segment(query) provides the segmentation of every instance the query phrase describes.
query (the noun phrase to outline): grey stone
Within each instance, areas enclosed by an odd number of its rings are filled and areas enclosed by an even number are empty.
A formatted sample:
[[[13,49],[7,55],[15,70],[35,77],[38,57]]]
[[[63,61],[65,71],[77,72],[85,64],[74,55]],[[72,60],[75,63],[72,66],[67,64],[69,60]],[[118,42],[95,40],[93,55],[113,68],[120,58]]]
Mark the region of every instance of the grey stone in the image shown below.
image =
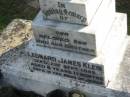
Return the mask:
[[[54,90],[60,88],[64,89],[66,91],[70,91],[74,89],[76,89],[81,90],[81,91],[86,93],[87,94],[91,94],[90,97],[126,97],[130,97],[130,91],[129,84],[130,80],[129,75],[129,69],[128,71],[130,65],[129,55],[130,42],[129,40],[126,52],[120,68],[119,73],[115,82],[111,82],[113,83],[113,87],[106,88],[99,86],[91,84],[85,83],[80,83],[80,84],[74,81],[69,81],[65,78],[61,79],[60,77],[56,76],[52,76],[48,74],[45,74],[36,72],[32,72],[28,71],[28,66],[24,66],[27,65],[26,62],[27,59],[25,57],[21,57],[21,54],[19,54],[16,52],[12,52],[11,54],[15,54],[14,53],[18,54],[17,58],[14,58],[14,60],[9,60],[7,63],[7,60],[4,64],[0,64],[3,65],[1,69],[4,76],[4,80],[18,88],[29,91],[34,91],[40,94],[45,95],[49,92]],[[6,52],[8,56],[8,52],[10,49],[14,49],[15,48],[11,48],[9,44],[8,46],[5,42],[5,47],[10,48],[7,52],[7,50],[1,51],[4,53],[0,53],[3,55]],[[27,34],[26,32],[30,33],[28,39],[32,38],[31,30],[22,31],[25,32],[24,36],[28,35]],[[14,30],[16,34],[21,33],[21,30]],[[12,26],[11,24],[9,28],[13,28],[18,26],[16,25]],[[1,42],[0,44],[4,41],[3,37],[0,42]],[[12,33],[12,31],[11,30],[7,30],[10,31],[7,33]],[[9,34],[8,39],[11,39],[11,37]],[[23,43],[26,42],[24,39]],[[21,44],[17,43],[19,44],[17,45],[23,45]],[[5,65],[5,64],[9,64],[10,65]],[[20,51],[23,52],[24,50]],[[2,57],[1,55],[0,60]],[[128,39],[130,39],[129,36]],[[14,42],[14,40],[11,41]],[[15,50],[18,51],[18,49]],[[9,56],[5,57],[8,58],[8,57]],[[29,27],[24,27],[27,28]],[[3,49],[5,49],[4,47]],[[10,52],[9,54],[10,56]],[[25,65],[24,63],[25,61]],[[17,64],[14,64],[15,63]],[[112,90],[113,89],[115,90]]]
[[[108,1],[103,1],[103,2],[98,11],[93,19],[92,23],[88,26],[84,26],[80,25],[72,24],[65,23],[53,21],[43,19],[42,16],[41,12],[40,11],[38,15],[36,18],[33,23],[33,29],[35,38],[37,42],[37,45],[42,46],[55,48],[65,50],[81,53],[93,55],[99,55],[101,50],[101,48],[110,30],[115,17],[115,1],[113,0],[108,4]],[[58,35],[57,37],[57,33],[59,33]],[[52,42],[54,43],[51,43]]]
[[[22,69],[22,72],[25,68],[25,70],[29,69],[30,71],[27,72],[31,72],[38,71],[36,72],[42,71],[46,73],[53,72],[51,71],[46,71],[47,67],[46,68],[45,63],[43,64],[44,61],[41,60],[40,57],[46,56],[46,60],[47,59],[49,63],[47,63],[49,67],[55,69],[53,74],[56,75],[60,75],[61,78],[63,78],[63,74],[71,71],[65,71],[67,72],[61,71],[65,73],[62,74],[60,71],[56,72],[54,72],[58,69],[51,66],[52,62],[53,64],[53,65],[57,63],[61,65],[62,66],[69,66],[67,65],[63,65],[65,64],[60,61],[63,60],[63,59],[67,61],[69,60],[69,64],[71,60],[71,62],[75,62],[77,63],[77,68],[83,69],[83,67],[78,67],[84,63],[88,64],[91,66],[93,66],[102,69],[95,69],[94,71],[92,70],[94,69],[85,67],[87,68],[84,70],[94,72],[96,73],[93,74],[96,78],[97,77],[101,78],[101,80],[98,79],[99,83],[98,84],[104,85],[104,77],[105,79],[105,85],[107,85],[108,81],[110,81],[112,82],[115,77],[117,72],[118,72],[119,68],[118,68],[123,56],[125,46],[121,45],[125,43],[122,42],[126,42],[125,44],[127,44],[127,42],[125,41],[126,35],[126,31],[124,31],[120,29],[124,29],[124,24],[126,23],[125,18],[126,17],[122,14],[118,13],[114,23],[111,31],[110,31],[105,43],[105,44],[103,47],[103,53],[96,57],[92,56],[84,55],[71,52],[54,49],[48,48],[37,47],[35,42],[34,39],[31,43],[31,40],[28,46],[27,46],[25,51],[28,52],[29,52],[29,56],[25,57],[25,56],[20,58],[16,60],[12,60],[12,63],[8,63],[11,64],[15,64],[20,63],[22,64],[14,67],[13,68],[10,64],[11,68],[18,69],[16,68]],[[77,80],[78,77],[79,79],[79,76],[77,74],[76,76],[72,74],[71,76],[69,75],[67,75],[65,76]],[[89,81],[90,79],[86,77],[88,79],[84,79],[82,78],[83,81],[87,81],[90,83],[97,83],[95,80],[97,79],[94,79],[90,81]],[[118,28],[117,26],[120,25],[120,27],[123,23],[123,27]],[[80,72],[82,71],[78,69],[78,71],[75,70],[73,71]],[[24,64],[26,68],[20,66],[24,66]],[[72,67],[74,68],[76,66],[72,66],[71,69]],[[121,20],[121,19],[125,21],[124,22],[122,21]],[[111,82],[109,86],[109,87],[111,86]],[[86,74],[89,74],[87,71]],[[54,61],[57,60],[56,63]],[[35,65],[34,67],[31,65]],[[95,82],[91,82],[91,81],[95,81]],[[45,66],[46,69],[44,69]],[[76,78],[76,79],[74,78],[75,76]],[[109,40],[114,40],[112,41]],[[123,48],[120,47],[122,46]],[[35,62],[36,60],[36,64]],[[72,63],[71,65],[73,65]],[[111,69],[111,73],[110,71]],[[120,50],[117,50],[118,49]],[[26,63],[23,63],[24,62]],[[26,65],[27,64],[29,65]],[[112,67],[114,68],[111,68]]]
[[[95,66],[99,66],[100,68],[104,68],[103,72],[102,69],[98,70],[94,70],[97,72],[91,75],[93,75],[97,77],[101,77],[103,79],[99,81],[103,86],[104,77],[105,79],[105,86],[110,87],[111,87],[111,82],[113,82],[114,81],[118,71],[119,71],[120,63],[122,60],[124,53],[125,48],[127,44],[126,35],[127,31],[126,15],[121,13],[117,13],[113,24],[111,30],[107,36],[106,40],[104,41],[104,45],[102,46],[100,54],[96,57],[83,54],[80,54],[72,52],[64,51],[56,49],[44,47],[39,47],[37,46],[35,41],[30,42],[29,46],[27,47],[26,51],[29,52],[28,56],[30,60],[29,62],[28,60],[28,64],[30,64],[30,68],[35,69],[37,71],[42,71],[47,73],[46,69],[50,71],[48,71],[49,74],[54,74],[54,73],[51,72],[51,70],[47,69],[46,64],[51,68],[55,68],[50,64],[60,64],[60,66],[56,68],[63,68],[61,69],[63,69],[64,63],[61,62],[61,60],[72,61],[72,62],[75,61],[76,63],[80,63],[81,67],[78,68],[82,68],[83,64],[86,63],[90,65],[90,66],[94,65]],[[63,76],[64,73],[60,73],[59,69],[57,69],[57,72],[56,71],[55,75],[58,74],[56,75]],[[86,77],[86,79],[83,79],[90,83],[96,79],[89,81],[90,79],[91,78]],[[76,75],[76,79],[83,76]],[[75,79],[73,74],[69,77],[72,77],[72,79]],[[72,67],[68,65],[70,64],[67,64],[67,65],[69,69]],[[68,73],[72,73],[73,71],[69,70]],[[89,71],[89,67],[84,70]],[[78,69],[79,74],[82,70]],[[43,60],[47,61],[46,62],[42,61],[42,58],[44,58]],[[87,71],[86,74],[89,74]],[[97,82],[93,82],[91,83],[95,83]],[[74,71],[76,71],[75,69]],[[65,71],[61,71],[63,72]],[[87,80],[88,78],[89,80]],[[109,82],[109,86],[108,84]]]
[[[40,0],[40,6],[43,13],[44,18],[48,19],[55,20],[63,22],[74,23],[86,25],[90,24],[90,23],[92,20],[95,14],[98,10],[103,1],[104,0],[95,0],[97,1],[89,0]],[[110,0],[105,0],[107,4],[106,6],[112,1]]]

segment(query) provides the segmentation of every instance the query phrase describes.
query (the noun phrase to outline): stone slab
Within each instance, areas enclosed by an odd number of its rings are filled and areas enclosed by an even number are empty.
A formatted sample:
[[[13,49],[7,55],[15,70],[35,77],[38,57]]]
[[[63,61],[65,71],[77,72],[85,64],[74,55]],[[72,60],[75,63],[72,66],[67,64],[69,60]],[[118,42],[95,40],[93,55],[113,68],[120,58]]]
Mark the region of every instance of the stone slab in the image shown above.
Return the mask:
[[[76,53],[64,51],[56,49],[44,47],[45,48],[39,47],[38,47],[34,40],[28,47],[27,52],[29,52],[29,54],[27,56],[31,57],[29,59],[31,60],[30,63],[29,63],[33,71],[34,70],[39,71],[51,74],[62,76],[70,78],[77,80],[86,81],[84,82],[94,83],[102,85],[104,85],[104,84],[108,86],[108,82],[113,80],[115,78],[116,74],[117,71],[118,73],[119,68],[118,68],[120,63],[122,60],[124,52],[125,47],[127,47],[124,44],[126,38],[127,32],[127,22],[126,24],[127,18],[126,20],[127,16],[125,14],[121,13],[117,13],[116,16],[115,20],[112,26],[111,30],[108,35],[106,39],[102,48],[102,51],[99,56],[96,57],[92,56],[84,55]],[[101,69],[89,68],[89,67],[96,67]],[[86,63],[87,67],[84,67]],[[61,74],[60,72],[65,72]],[[88,75],[83,75],[83,74],[87,74]],[[53,70],[54,72],[54,73],[52,72]],[[48,64],[48,69],[47,67]],[[113,67],[112,69],[110,68]],[[87,69],[82,69],[85,68]],[[111,72],[109,71],[112,70]],[[79,73],[82,72],[81,74]],[[105,84],[104,82],[105,79]],[[54,64],[54,68],[53,66]],[[91,74],[91,78],[90,76]],[[96,79],[97,77],[97,81]]]
[[[100,62],[102,62],[100,58],[101,57],[95,58],[93,56],[89,56],[77,54],[72,52],[68,52],[55,49],[48,48],[44,48],[38,47],[36,46],[34,41],[31,41],[25,51],[27,52],[27,63],[30,67],[29,69],[33,71],[39,71],[37,72],[47,73],[51,75],[54,75],[59,76],[63,78],[65,77],[74,80],[80,80],[84,82],[86,81],[90,83],[94,83],[102,85],[104,85],[104,73],[103,64],[102,66]],[[97,81],[96,78],[96,77],[98,77]],[[78,73],[82,72],[81,73],[81,74]],[[95,78],[92,78],[93,77]]]
[[[27,59],[27,63],[29,66],[29,68],[28,69],[33,72],[37,72],[46,73],[50,75],[53,75],[58,76],[64,79],[65,78],[71,81],[71,80],[76,81],[80,83],[88,82],[90,84],[95,84],[104,86],[105,85],[107,87],[112,84],[111,83],[119,70],[119,65],[122,59],[126,45],[127,41],[125,41],[125,47],[124,45],[122,49],[119,49],[123,51],[117,52],[122,54],[114,55],[116,54],[114,53],[110,55],[112,56],[106,56],[108,57],[101,55],[103,56],[93,58],[93,57],[84,56],[82,55],[65,52],[60,51],[46,48],[38,48],[32,43],[27,50],[28,54],[26,58]],[[118,57],[118,55],[120,55],[121,58]],[[110,71],[111,69],[111,73]]]
[[[84,82],[83,82],[76,80],[72,80],[64,77],[52,75],[50,74],[39,72],[39,69],[30,71],[30,66],[26,64],[30,63],[29,62],[27,58],[28,57],[23,56],[22,58],[21,55],[18,59],[14,60],[13,60],[11,64],[4,64],[4,66],[2,66],[2,72],[4,75],[5,80],[13,85],[22,89],[35,91],[36,92],[40,94],[45,95],[49,92],[56,89],[62,89],[66,91],[77,90],[79,90],[83,92],[87,95],[90,94],[89,96],[92,97],[116,97],[118,96],[114,95],[114,91],[110,89],[102,87],[102,86],[97,85]],[[126,93],[125,93],[125,94],[129,95]]]
[[[89,26],[84,26],[71,24],[56,22],[47,20],[43,20],[42,15],[40,12],[33,23],[33,29],[35,38],[38,46],[49,47],[54,48],[71,51],[79,53],[89,54],[91,55],[95,55],[99,52],[102,45],[112,25],[115,15],[115,4],[114,0],[112,0],[112,2],[108,5],[110,6],[106,6],[106,4],[105,0],[99,9],[99,11],[96,15],[91,25]],[[100,25],[98,24],[100,21]],[[105,10],[104,8],[105,5]],[[101,17],[102,15],[102,19]]]
[[[89,0],[40,0],[39,3],[40,1],[40,6],[43,13],[43,17],[47,19],[57,20],[58,21],[71,23],[75,23],[79,24],[88,25],[91,21],[93,17],[99,8],[102,3],[103,0],[95,0],[97,1]]]
[[[104,74],[106,74],[105,76],[109,75],[108,78],[109,79],[111,79],[111,81],[114,80],[114,77],[115,79],[118,72],[120,64],[123,58],[123,54],[125,53],[123,53],[125,48],[122,47],[126,47],[123,45],[126,45],[127,41],[124,40],[126,40],[127,32],[127,15],[123,13],[117,13],[118,15],[118,17],[116,17],[115,21],[119,21],[114,23],[110,32],[104,43],[103,47],[102,48],[103,60],[107,60],[106,61],[104,64],[106,64],[105,69],[111,70],[111,73],[113,72],[113,76],[112,74],[110,76],[109,73],[110,75],[109,71],[107,75],[107,73]],[[113,65],[106,65],[108,64],[115,64]],[[115,63],[112,62],[115,61]]]
[[[22,34],[23,32],[23,30],[10,30],[13,28],[19,28],[19,25],[9,25],[8,33],[13,33],[15,36],[15,32],[17,34],[21,34],[28,38],[24,38],[26,39],[23,41],[22,48],[18,48],[14,50],[16,52],[11,52],[9,51],[15,48],[11,48],[7,43],[4,44],[6,45],[1,47],[5,48],[4,47],[10,48],[6,53],[7,56],[3,56],[5,52],[4,50],[2,56],[0,56],[0,59],[4,59],[9,60],[2,63],[0,63],[0,65],[2,65],[9,64],[7,67],[8,68],[1,68],[2,72],[4,76],[4,80],[11,84],[12,85],[20,89],[37,92],[37,93],[45,95],[49,92],[56,89],[60,89],[58,88],[65,90],[70,91],[74,89],[78,89],[87,94],[87,93],[100,95],[100,97],[130,97],[130,88],[129,84],[130,80],[129,74],[130,74],[129,70],[130,66],[129,61],[130,49],[130,39],[129,41],[128,45],[123,61],[121,62],[121,66],[116,80],[113,83],[112,81],[113,87],[108,87],[111,89],[106,88],[99,86],[90,84],[86,84],[84,83],[80,84],[74,81],[71,81],[71,82],[66,79],[62,79],[58,77],[51,76],[47,74],[39,73],[38,72],[36,73],[28,72],[28,66],[23,63],[24,61],[25,63],[26,58],[22,57],[23,55],[24,49],[23,48],[25,48],[27,44],[24,43],[27,39],[32,37],[30,34],[32,35],[31,30],[27,29],[25,31],[24,30],[25,34]],[[26,26],[25,24],[25,28],[28,28],[28,24],[29,24],[29,28],[31,23],[28,21]],[[11,39],[13,43],[16,40],[12,40],[12,35],[11,37],[9,34],[8,39]],[[20,64],[11,64],[9,63],[12,63],[12,59],[13,59],[13,63],[16,63],[16,61]],[[14,58],[12,55],[18,55],[18,56]],[[3,41],[7,41],[6,40],[2,40],[0,44],[2,44]],[[17,35],[18,39],[22,39],[22,37],[18,37]],[[20,23],[24,24],[24,22],[19,23],[22,24]],[[113,91],[111,88],[115,89]],[[129,40],[130,38],[129,36],[128,38]],[[28,32],[29,34],[29,36],[28,36]],[[19,21],[14,21],[17,22]],[[19,42],[18,45],[19,47]],[[55,78],[56,80],[53,79]],[[65,84],[68,83],[70,84]],[[94,96],[89,96],[92,97]],[[22,21],[24,21],[23,19]],[[20,53],[19,51],[20,49]],[[23,58],[23,62],[22,60]],[[96,97],[98,97],[97,95]],[[6,51],[6,48],[5,49]],[[65,88],[66,87],[68,88]]]
[[[127,43],[125,40],[127,31],[124,29],[128,29],[126,27],[126,15],[122,13],[118,13],[115,15],[117,15],[114,23],[110,31],[103,47],[102,52],[98,57],[84,55],[76,53],[64,51],[56,49],[49,48],[45,47],[46,48],[39,47],[37,46],[35,41],[30,42],[26,50],[28,53],[26,60],[27,58],[27,63],[29,66],[30,71],[36,71],[51,74],[62,77],[64,76],[65,77],[71,79],[85,82],[98,84],[101,85],[107,85],[108,83],[108,81],[112,81],[119,69],[118,67],[122,59],[124,50],[120,48],[122,47],[126,47],[121,44],[124,44],[124,40]],[[110,73],[111,68],[111,66],[113,70]],[[104,80],[105,78],[105,82],[104,84]],[[83,72],[80,74],[78,73]],[[59,73],[62,72],[64,73]]]

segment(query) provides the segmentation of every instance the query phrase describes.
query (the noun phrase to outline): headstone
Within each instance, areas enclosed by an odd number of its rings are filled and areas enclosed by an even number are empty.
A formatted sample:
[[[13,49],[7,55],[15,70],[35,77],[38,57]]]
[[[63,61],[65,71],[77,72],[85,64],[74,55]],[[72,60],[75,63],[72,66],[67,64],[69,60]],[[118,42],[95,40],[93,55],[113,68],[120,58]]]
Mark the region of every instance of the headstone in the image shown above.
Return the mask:
[[[16,87],[26,90],[30,90],[36,92],[45,96],[52,91],[53,92],[58,89],[63,90],[67,97],[74,91],[82,91],[74,93],[74,95],[77,95],[93,97],[117,97],[111,89],[107,89],[113,87],[113,83],[116,82],[116,77],[119,71],[120,66],[123,59],[128,40],[127,35],[127,15],[123,13],[115,13],[115,0],[97,0],[93,3],[92,0],[40,0],[41,10],[33,22],[32,27],[34,33],[34,37],[27,44],[22,47],[22,51],[14,52],[9,53],[10,57],[6,59],[8,52],[1,57],[5,56],[2,63],[1,70],[6,81]],[[17,52],[17,56],[13,57],[10,55],[16,54]],[[86,20],[84,23],[80,20],[83,19],[84,21],[84,17]],[[67,12],[64,16],[63,11]],[[78,18],[71,15],[78,16]],[[77,25],[81,23],[83,25]],[[47,17],[44,16],[47,15]],[[17,49],[14,50],[17,51]]]
[[[45,72],[51,74],[58,75],[62,77],[67,77],[72,79],[81,81],[91,83],[102,85],[107,85],[108,81],[110,81],[114,78],[116,78],[112,76],[116,76],[116,71],[120,70],[119,69],[118,67],[123,56],[124,51],[124,49],[122,53],[122,49],[125,47],[123,42],[125,41],[127,43],[125,40],[127,31],[122,29],[126,29],[126,16],[125,14],[117,13],[116,14],[115,20],[109,33],[105,41],[105,43],[103,47],[102,48],[102,53],[100,53],[100,55],[96,57],[83,54],[77,54],[73,52],[64,51],[56,49],[46,48],[39,47],[35,45],[36,43],[34,42],[30,43],[30,44],[27,49],[29,59],[31,59],[28,64],[30,64],[30,69],[38,71]],[[112,69],[110,68],[113,67]],[[111,72],[109,71],[112,70]],[[105,79],[105,84],[104,82]]]
[[[33,28],[34,34],[36,41],[37,45],[43,47],[47,47],[56,48],[64,50],[86,54],[95,55],[100,54],[101,48],[107,35],[112,24],[115,16],[115,1],[113,0],[109,2],[109,4],[104,1],[103,0],[102,4],[99,9],[94,18],[89,26],[78,25],[58,22],[48,20],[44,20],[40,11],[39,15],[36,18],[33,23]],[[106,23],[105,25],[103,24]],[[99,24],[100,22],[100,26]]]

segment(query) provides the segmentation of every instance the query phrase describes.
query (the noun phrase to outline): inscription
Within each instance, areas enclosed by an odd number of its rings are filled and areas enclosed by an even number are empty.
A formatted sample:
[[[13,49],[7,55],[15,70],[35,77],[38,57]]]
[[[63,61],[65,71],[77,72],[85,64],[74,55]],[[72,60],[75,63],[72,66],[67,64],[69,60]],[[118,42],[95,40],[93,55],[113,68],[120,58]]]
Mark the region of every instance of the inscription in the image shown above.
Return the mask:
[[[93,83],[97,84],[104,85],[104,69],[102,65],[90,63],[88,62],[79,61],[67,59],[62,58],[58,58],[50,56],[44,55],[33,53],[28,53],[28,56],[32,58],[32,60],[30,64],[32,65],[28,67],[30,67],[30,71],[35,71],[47,73],[69,78],[77,81],[77,80],[81,82],[86,82]]]
[[[58,7],[61,8],[65,8],[65,4],[58,2]]]
[[[87,20],[87,18],[75,12],[71,11],[70,11],[67,9],[65,4],[60,2],[57,3],[57,8],[50,8],[47,10],[42,12],[45,14],[46,18],[52,15],[54,15],[58,14],[60,19],[60,20],[67,21],[69,17],[69,16],[74,17],[78,19],[83,23],[85,23]]]
[[[92,48],[92,49],[88,47],[88,41],[85,39],[79,38],[81,39],[75,38],[78,37],[78,35],[75,37],[69,33],[67,32],[56,31],[54,30],[53,32],[49,32],[49,29],[48,29],[44,31],[47,31],[45,32],[39,32],[36,37],[36,42],[38,46],[52,47],[55,48],[64,49],[70,51],[81,53],[93,55],[95,55],[96,52],[94,48]]]

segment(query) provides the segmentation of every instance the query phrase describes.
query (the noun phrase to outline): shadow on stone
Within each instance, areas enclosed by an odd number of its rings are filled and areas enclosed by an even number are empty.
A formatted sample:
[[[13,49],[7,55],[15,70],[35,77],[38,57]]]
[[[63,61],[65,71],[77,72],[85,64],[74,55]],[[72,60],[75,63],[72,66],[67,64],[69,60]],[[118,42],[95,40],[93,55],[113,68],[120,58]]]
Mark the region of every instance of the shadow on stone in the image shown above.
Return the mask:
[[[18,90],[16,88],[9,86],[11,87],[4,87],[0,89],[0,97],[44,97],[39,95],[38,95],[32,92],[29,92]]]
[[[67,97],[66,93],[63,91],[59,89],[52,91],[46,95],[48,96],[46,97]]]

